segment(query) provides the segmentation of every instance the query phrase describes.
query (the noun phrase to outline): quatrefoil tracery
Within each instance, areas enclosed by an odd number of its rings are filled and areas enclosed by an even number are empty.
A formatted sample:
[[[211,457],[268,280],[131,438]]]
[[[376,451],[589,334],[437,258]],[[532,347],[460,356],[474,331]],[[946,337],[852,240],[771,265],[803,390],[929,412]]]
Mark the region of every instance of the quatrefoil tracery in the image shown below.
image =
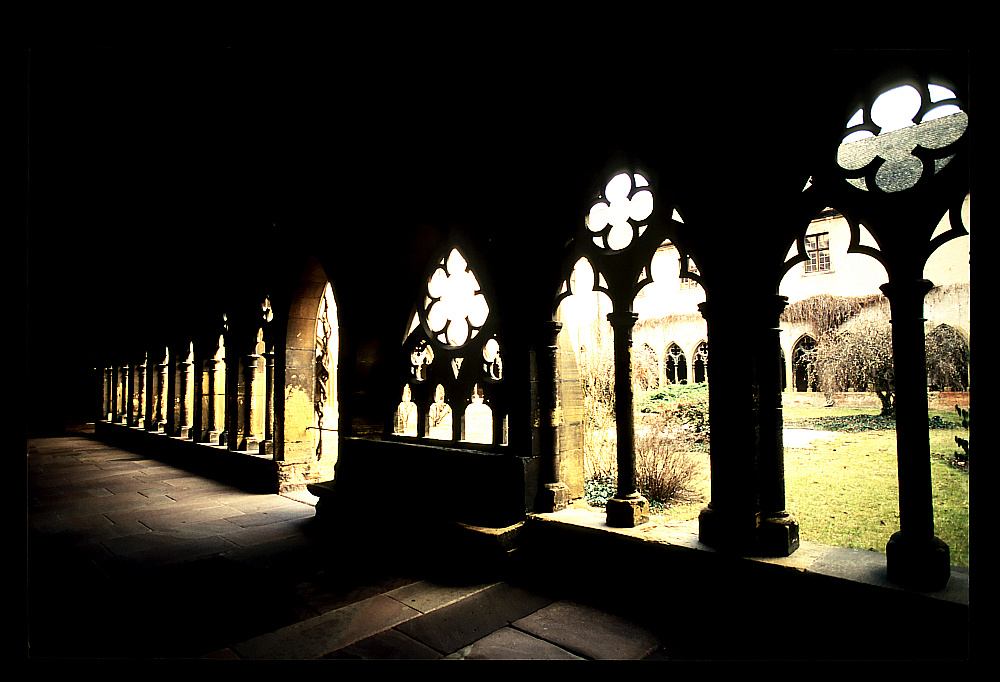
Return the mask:
[[[607,184],[603,195],[592,206],[586,220],[586,226],[593,234],[592,239],[599,247],[614,251],[622,250],[630,245],[634,239],[642,234],[646,227],[644,223],[653,212],[653,194],[648,188],[649,182],[640,174],[620,173],[612,178]]]
[[[912,188],[925,176],[935,174],[945,167],[952,158],[951,147],[963,136],[968,125],[968,116],[960,107],[955,93],[943,86],[929,84],[923,92],[910,85],[904,85],[883,92],[866,108],[858,109],[848,122],[843,140],[837,152],[837,163],[847,174],[846,181],[864,191],[876,189],[886,192],[897,192]]]

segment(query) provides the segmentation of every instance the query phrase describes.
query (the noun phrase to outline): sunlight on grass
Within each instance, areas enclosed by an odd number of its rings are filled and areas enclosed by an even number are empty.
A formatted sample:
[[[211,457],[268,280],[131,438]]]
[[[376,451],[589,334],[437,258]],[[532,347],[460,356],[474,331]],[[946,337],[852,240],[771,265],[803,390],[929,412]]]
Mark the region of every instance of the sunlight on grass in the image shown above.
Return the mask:
[[[785,428],[831,430],[832,437],[812,441],[801,447],[784,447],[786,506],[799,522],[800,540],[826,545],[884,552],[891,535],[899,530],[898,472],[896,453],[896,436],[892,420],[878,417],[878,408],[824,407],[793,405],[783,409]],[[969,567],[969,473],[956,468],[947,461],[958,449],[954,436],[968,438],[968,429],[961,427],[955,411],[930,411],[930,418],[957,427],[929,429],[935,534],[949,546],[952,565]],[[691,497],[703,499],[651,506],[650,513],[657,523],[668,524],[695,520],[710,498],[710,465],[708,452],[690,452],[700,460],[700,470],[690,486]],[[602,434],[613,452],[613,429],[592,429],[590,439]],[[600,473],[613,479],[615,464],[613,456],[605,461]]]
[[[823,544],[884,552],[890,536],[899,529],[897,461],[895,443],[896,439],[894,430],[869,430],[857,432],[839,432],[833,439],[785,450],[786,490],[787,506],[800,522],[800,539]],[[952,565],[968,567],[969,563],[968,509],[969,491],[969,474],[955,469],[939,457],[932,457],[931,463],[936,535],[949,545]],[[933,455],[951,455],[956,449],[954,435],[968,436],[966,429],[932,429],[931,434],[931,450]],[[789,410],[786,423],[817,416],[834,416],[828,411],[816,416],[810,410]],[[839,416],[865,415],[871,411],[845,409]],[[935,413],[947,421],[955,421],[948,412]]]
[[[799,522],[801,539],[831,545],[883,551],[890,536],[899,528],[895,432],[872,431],[839,435],[831,440],[786,450],[785,457],[787,508],[791,509]]]

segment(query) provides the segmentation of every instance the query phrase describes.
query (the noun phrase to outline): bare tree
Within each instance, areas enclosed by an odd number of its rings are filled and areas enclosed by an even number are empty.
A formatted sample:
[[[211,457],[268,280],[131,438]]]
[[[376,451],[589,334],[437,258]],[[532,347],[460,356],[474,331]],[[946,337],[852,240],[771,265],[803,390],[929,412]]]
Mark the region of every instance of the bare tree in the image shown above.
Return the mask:
[[[820,387],[830,400],[833,392],[851,389],[876,392],[882,403],[881,415],[888,416],[894,414],[894,380],[891,329],[888,321],[880,316],[856,319],[840,328],[829,330],[821,336],[816,348],[815,360],[811,368]]]

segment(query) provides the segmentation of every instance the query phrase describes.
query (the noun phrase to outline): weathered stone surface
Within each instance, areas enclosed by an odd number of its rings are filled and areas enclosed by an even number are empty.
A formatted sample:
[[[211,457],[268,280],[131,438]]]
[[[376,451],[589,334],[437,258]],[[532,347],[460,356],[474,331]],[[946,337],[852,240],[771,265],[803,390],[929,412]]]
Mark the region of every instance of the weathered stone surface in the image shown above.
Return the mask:
[[[305,660],[318,658],[368,637],[371,633],[386,630],[416,616],[418,612],[384,595],[379,595],[351,605],[243,642],[232,647],[242,658],[249,659]]]
[[[552,643],[510,627],[504,627],[446,657],[447,659],[478,660],[582,660],[582,658]]]
[[[434,660],[441,659],[442,655],[429,647],[394,629],[390,629],[364,639],[321,657],[325,659],[398,660]]]
[[[606,507],[608,525],[615,527],[633,527],[649,522],[649,505],[646,499],[638,495],[627,499],[615,498],[608,500]]]
[[[402,624],[397,628],[402,632],[442,653],[453,653],[518,619],[527,615],[550,603],[550,599],[503,583],[499,583],[466,599]]]
[[[654,634],[630,621],[612,614],[599,611],[591,607],[570,601],[559,601],[513,623],[514,627],[551,642],[569,651],[591,659],[616,660],[641,659],[659,647],[660,642]]]

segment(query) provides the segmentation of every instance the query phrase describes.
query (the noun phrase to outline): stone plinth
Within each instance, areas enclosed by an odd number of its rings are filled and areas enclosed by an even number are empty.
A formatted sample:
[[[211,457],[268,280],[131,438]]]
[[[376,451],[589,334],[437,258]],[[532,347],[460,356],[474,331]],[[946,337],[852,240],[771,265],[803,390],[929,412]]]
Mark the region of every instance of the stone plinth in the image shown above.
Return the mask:
[[[951,576],[950,551],[946,543],[934,536],[912,538],[900,531],[892,535],[886,547],[886,576],[892,582],[910,589],[925,591],[941,591],[947,584]]]
[[[613,498],[608,500],[606,505],[607,521],[608,526],[627,528],[641,525],[649,521],[649,508],[648,501],[638,493],[624,498]]]

